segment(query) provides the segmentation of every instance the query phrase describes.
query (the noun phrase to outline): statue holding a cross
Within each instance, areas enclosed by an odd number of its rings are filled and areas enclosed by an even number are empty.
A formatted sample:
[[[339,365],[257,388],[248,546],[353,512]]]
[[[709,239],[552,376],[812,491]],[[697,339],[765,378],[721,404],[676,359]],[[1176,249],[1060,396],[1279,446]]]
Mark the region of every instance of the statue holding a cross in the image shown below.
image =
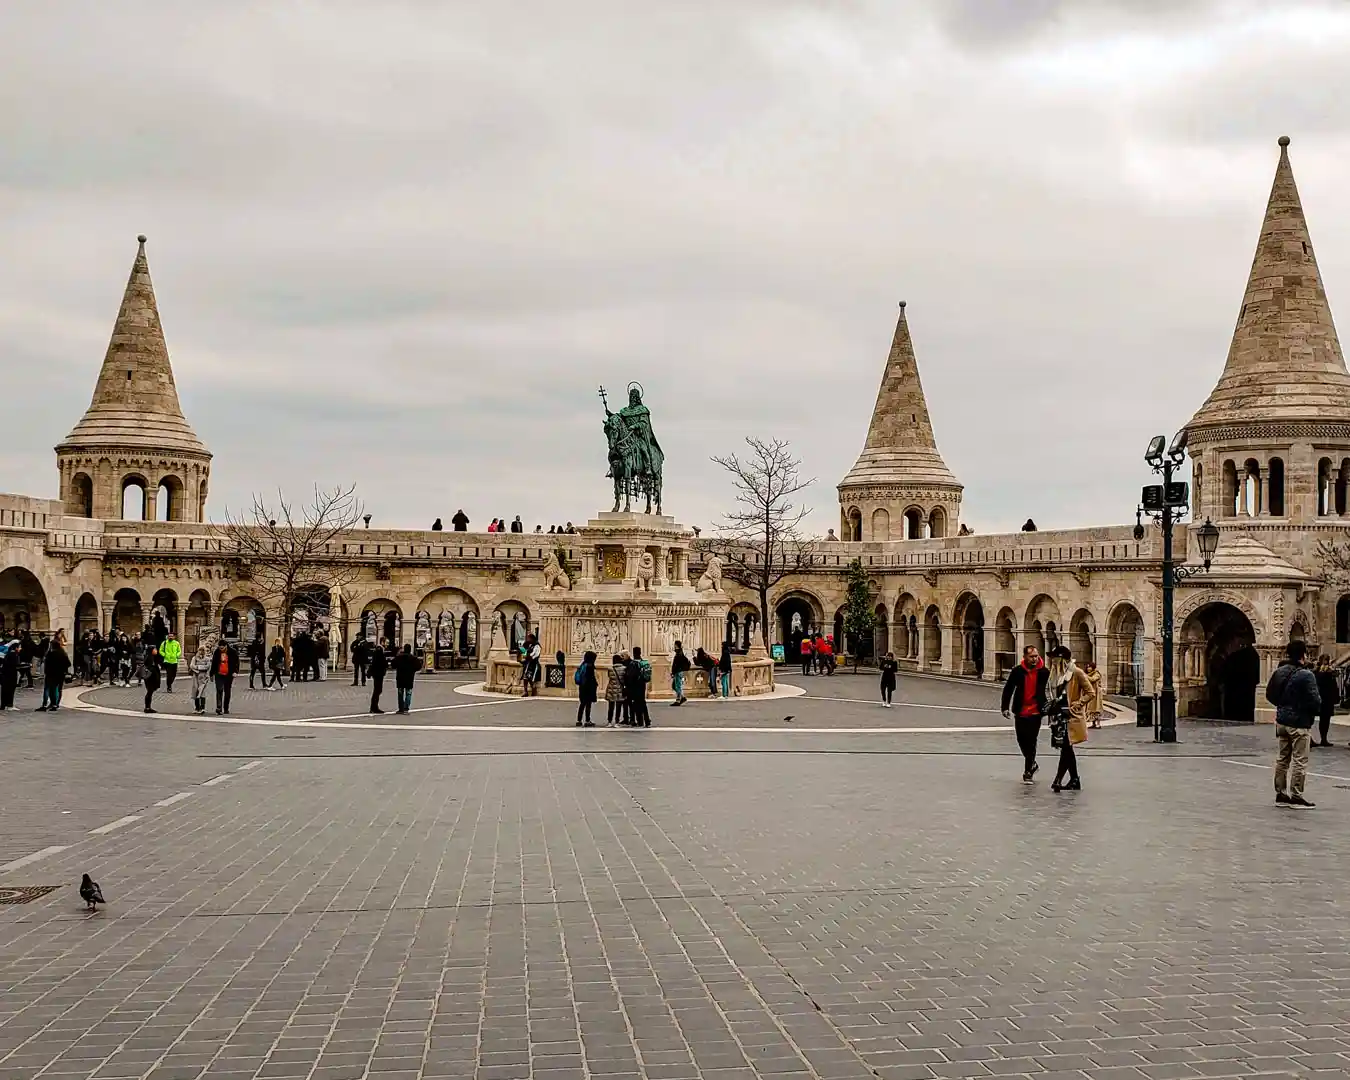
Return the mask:
[[[618,511],[622,499],[625,511],[631,511],[632,498],[637,495],[646,497],[646,513],[652,513],[654,501],[656,514],[661,514],[661,495],[664,455],[652,429],[649,409],[642,401],[643,388],[637,383],[629,383],[629,403],[616,413],[609,410],[606,390],[601,386],[599,395],[605,408],[604,430],[608,441],[609,475],[614,481],[614,512]]]

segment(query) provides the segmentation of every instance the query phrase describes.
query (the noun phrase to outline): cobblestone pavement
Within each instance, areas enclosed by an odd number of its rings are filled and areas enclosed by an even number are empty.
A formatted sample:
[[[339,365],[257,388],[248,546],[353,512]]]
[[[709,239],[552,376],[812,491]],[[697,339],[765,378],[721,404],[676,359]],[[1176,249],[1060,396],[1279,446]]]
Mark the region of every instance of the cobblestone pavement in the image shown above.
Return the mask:
[[[1179,746],[1158,747],[1133,726],[1097,731],[1081,757],[1085,791],[1052,795],[1046,782],[1024,787],[1010,733],[947,731],[730,732],[660,727],[642,733],[557,730],[410,730],[204,723],[67,710],[0,718],[0,867],[48,847],[61,849],[0,872],[0,886],[63,886],[23,906],[0,906],[0,1080],[75,1078],[454,1078],[481,1080],[1030,1077],[1053,1080],[1350,1075],[1350,937],[1344,898],[1350,882],[1350,750],[1317,751],[1309,787],[1316,811],[1277,809],[1271,800],[1271,730],[1183,724]],[[89,870],[112,902],[93,917],[83,914],[74,884]],[[777,702],[826,714],[849,702]]]

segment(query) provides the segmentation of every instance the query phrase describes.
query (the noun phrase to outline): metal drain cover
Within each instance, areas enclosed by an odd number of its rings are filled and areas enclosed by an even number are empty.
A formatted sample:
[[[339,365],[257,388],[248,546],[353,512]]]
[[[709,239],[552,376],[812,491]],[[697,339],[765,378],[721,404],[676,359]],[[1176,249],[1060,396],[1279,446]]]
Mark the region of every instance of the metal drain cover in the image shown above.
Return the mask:
[[[60,885],[44,885],[42,886],[0,886],[0,905],[19,905],[31,902],[61,887]]]

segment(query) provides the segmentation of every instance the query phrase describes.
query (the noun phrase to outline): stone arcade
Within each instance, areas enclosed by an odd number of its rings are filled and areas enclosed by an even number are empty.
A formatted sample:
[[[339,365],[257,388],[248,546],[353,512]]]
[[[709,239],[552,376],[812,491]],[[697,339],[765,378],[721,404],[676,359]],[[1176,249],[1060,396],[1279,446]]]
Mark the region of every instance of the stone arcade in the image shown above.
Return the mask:
[[[361,576],[338,595],[323,579],[308,584],[305,605],[346,644],[359,632],[431,644],[437,665],[486,666],[489,684],[506,685],[503,647],[525,628],[542,630],[546,659],[560,648],[573,660],[585,645],[605,654],[625,635],[660,654],[675,627],[696,626],[705,648],[729,636],[739,649],[755,642],[761,617],[770,619],[770,637],[791,652],[803,631],[818,627],[841,639],[846,567],[860,558],[874,583],[878,624],[874,640],[852,644],[864,652],[892,649],[909,669],[988,679],[999,678],[1026,643],[1068,642],[1078,656],[1096,658],[1113,693],[1150,692],[1157,685],[1160,539],[1155,530],[1135,541],[1132,524],[1005,535],[959,536],[962,488],[938,451],[921,384],[906,310],[902,304],[863,452],[839,486],[842,540],[818,544],[811,568],[780,583],[762,615],[749,592],[728,581],[717,592],[697,591],[703,567],[686,531],[668,518],[602,515],[566,542],[577,581],[545,583],[549,547],[530,535],[364,529],[343,539],[340,553],[361,563]],[[1291,636],[1331,651],[1350,643],[1350,587],[1327,580],[1314,554],[1319,539],[1342,537],[1350,515],[1350,383],[1289,161],[1287,139],[1281,139],[1275,177],[1226,363],[1214,390],[1188,424],[1194,523],[1212,517],[1223,533],[1213,570],[1184,580],[1177,590],[1178,692],[1181,715],[1219,715],[1223,707],[1225,663],[1243,645],[1255,645],[1265,676]],[[157,608],[188,642],[220,627],[274,628],[283,616],[259,603],[230,561],[213,556],[206,522],[211,456],[182,414],[141,239],[89,410],[57,448],[58,499],[0,495],[0,628],[138,630]],[[651,595],[671,606],[664,616],[649,605]],[[1179,557],[1195,547],[1180,534]]]

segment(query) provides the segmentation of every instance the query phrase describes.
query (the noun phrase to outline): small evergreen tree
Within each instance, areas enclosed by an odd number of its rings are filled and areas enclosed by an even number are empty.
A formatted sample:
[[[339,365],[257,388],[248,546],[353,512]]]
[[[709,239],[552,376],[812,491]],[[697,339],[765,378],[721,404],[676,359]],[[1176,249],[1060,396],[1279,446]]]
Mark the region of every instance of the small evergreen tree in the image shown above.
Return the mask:
[[[851,640],[855,674],[858,669],[862,642],[868,634],[872,633],[876,621],[870,584],[860,559],[855,559],[848,565],[847,590],[844,611],[844,628],[847,639]]]

